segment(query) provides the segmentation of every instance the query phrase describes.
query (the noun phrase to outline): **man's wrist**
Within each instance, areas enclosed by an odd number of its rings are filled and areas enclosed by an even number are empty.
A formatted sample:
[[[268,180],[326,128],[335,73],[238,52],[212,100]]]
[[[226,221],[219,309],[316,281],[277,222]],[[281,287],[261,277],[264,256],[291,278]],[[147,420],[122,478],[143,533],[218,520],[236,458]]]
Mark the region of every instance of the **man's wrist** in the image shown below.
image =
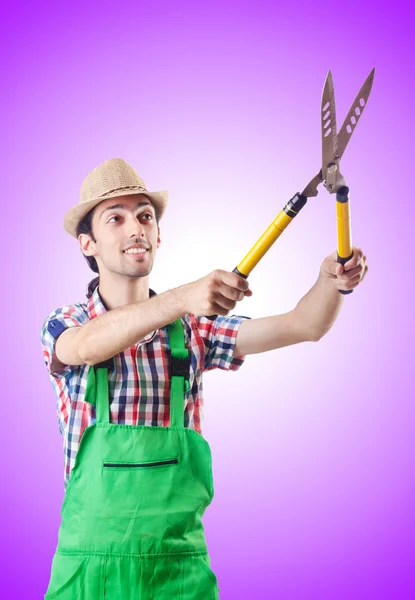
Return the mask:
[[[182,315],[188,314],[189,310],[188,309],[188,304],[189,284],[185,284],[177,287],[171,290],[174,294],[175,302],[178,306],[181,314]]]

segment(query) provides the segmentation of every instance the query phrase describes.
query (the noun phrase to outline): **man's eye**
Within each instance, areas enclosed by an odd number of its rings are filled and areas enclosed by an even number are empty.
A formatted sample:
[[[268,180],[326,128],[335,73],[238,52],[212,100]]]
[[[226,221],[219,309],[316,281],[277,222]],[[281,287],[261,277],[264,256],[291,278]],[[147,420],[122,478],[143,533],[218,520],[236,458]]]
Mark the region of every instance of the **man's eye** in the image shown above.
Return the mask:
[[[108,223],[110,223],[112,219],[118,219],[121,217],[115,216],[111,217],[108,221]],[[151,219],[153,219],[153,215],[150,213],[146,213],[142,216],[150,216]]]

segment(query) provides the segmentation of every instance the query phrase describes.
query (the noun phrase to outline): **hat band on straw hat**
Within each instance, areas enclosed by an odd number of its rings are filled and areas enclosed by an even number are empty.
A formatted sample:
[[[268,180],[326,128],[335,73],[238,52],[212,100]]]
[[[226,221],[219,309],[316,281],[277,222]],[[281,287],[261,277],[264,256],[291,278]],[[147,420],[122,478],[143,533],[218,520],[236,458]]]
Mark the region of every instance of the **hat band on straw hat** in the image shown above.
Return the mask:
[[[144,188],[140,186],[122,186],[124,187],[117,188],[109,191],[105,193],[98,196],[100,198],[105,198],[105,197],[115,193],[115,192],[127,190],[139,190],[146,194],[150,193]]]

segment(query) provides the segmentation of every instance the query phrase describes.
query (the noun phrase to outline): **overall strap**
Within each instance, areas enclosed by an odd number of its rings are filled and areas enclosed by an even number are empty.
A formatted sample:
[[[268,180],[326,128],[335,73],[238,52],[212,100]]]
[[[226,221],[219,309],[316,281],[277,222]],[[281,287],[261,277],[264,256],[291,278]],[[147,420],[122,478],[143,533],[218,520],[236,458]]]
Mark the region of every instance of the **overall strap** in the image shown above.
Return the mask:
[[[85,396],[85,401],[95,405],[96,409],[96,422],[108,424],[110,422],[109,401],[108,370],[108,361],[105,361],[96,365],[91,365],[88,374],[87,384]]]
[[[167,352],[169,357],[169,374],[171,383],[170,394],[170,427],[184,427],[184,409],[185,389],[189,390],[190,355],[189,350],[186,348],[183,321],[179,318],[167,326],[167,330],[170,348]]]
[[[170,394],[170,427],[184,427],[184,409],[185,389],[189,390],[190,363],[191,359],[189,351],[186,347],[183,323],[180,318],[166,326],[170,349],[166,350],[169,360],[169,374],[171,383]],[[88,374],[85,401],[96,406],[96,423],[110,424],[108,368],[113,366],[113,359],[95,365],[91,365]]]

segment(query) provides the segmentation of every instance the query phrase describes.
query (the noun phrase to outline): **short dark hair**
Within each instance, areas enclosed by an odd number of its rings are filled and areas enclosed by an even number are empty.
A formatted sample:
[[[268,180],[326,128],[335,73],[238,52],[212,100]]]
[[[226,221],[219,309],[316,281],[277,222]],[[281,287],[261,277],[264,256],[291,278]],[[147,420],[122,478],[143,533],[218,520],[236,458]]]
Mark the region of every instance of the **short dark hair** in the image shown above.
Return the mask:
[[[93,231],[92,223],[94,212],[98,205],[89,211],[79,223],[76,232],[77,239],[80,234],[86,234],[90,236],[95,244],[96,240]],[[99,284],[99,268],[96,259],[92,256],[87,256],[82,253],[92,271],[98,273],[98,277],[96,277],[90,281],[87,288],[86,297],[89,299]],[[154,210],[156,219],[157,226],[159,225],[160,217],[159,212],[151,200],[149,200]]]

